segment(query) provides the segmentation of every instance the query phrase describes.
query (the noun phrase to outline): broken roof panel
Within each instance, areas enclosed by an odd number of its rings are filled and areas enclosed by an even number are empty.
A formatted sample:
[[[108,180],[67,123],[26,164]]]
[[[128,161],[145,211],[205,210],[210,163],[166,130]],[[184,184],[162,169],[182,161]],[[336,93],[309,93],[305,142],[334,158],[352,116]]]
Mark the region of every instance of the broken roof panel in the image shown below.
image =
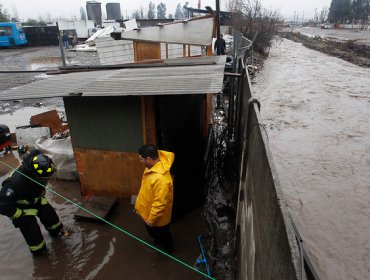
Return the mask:
[[[164,42],[178,44],[186,44],[206,46],[211,45],[212,43],[213,26],[214,22],[213,17],[203,17],[201,18],[191,19],[153,27],[149,27],[140,29],[123,32],[121,36],[122,39],[146,41],[157,42]]]
[[[222,90],[224,71],[226,56],[211,56],[200,58],[166,60],[166,64],[156,65],[145,67],[137,65],[137,68],[128,68],[116,70],[89,71],[51,76],[50,78],[5,91],[0,93],[0,101],[20,99],[38,98],[61,97],[72,95],[95,96],[118,96],[137,95],[194,94],[217,93]],[[182,63],[186,63],[188,65],[178,66]]]

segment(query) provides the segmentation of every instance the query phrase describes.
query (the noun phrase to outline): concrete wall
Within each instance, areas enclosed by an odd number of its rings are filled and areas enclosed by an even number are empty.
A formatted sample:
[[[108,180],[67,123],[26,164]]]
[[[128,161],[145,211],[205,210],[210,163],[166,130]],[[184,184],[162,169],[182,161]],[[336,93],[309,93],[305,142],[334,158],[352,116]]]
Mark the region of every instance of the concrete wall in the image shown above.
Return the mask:
[[[240,143],[241,156],[240,165],[239,200],[237,214],[237,233],[236,246],[238,261],[238,272],[237,279],[272,279],[277,280],[300,279],[300,259],[299,249],[295,237],[291,219],[282,192],[269,147],[267,135],[261,123],[257,104],[250,101],[251,96],[249,77],[244,69],[243,76],[240,81],[240,90],[236,101],[238,126],[237,131],[241,131],[236,143]]]

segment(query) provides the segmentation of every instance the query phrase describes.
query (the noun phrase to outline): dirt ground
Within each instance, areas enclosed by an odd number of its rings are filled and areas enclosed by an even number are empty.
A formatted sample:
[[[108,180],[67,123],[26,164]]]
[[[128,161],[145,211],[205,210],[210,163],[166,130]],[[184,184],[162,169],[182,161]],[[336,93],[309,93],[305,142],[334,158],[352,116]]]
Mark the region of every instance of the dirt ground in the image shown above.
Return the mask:
[[[357,65],[368,68],[370,67],[370,46],[364,43],[360,43],[355,40],[351,40],[339,41],[334,38],[330,39],[317,35],[313,37],[305,35],[299,32],[284,31],[278,34],[282,37],[296,42],[302,43],[306,47],[319,51],[332,56],[338,57]]]

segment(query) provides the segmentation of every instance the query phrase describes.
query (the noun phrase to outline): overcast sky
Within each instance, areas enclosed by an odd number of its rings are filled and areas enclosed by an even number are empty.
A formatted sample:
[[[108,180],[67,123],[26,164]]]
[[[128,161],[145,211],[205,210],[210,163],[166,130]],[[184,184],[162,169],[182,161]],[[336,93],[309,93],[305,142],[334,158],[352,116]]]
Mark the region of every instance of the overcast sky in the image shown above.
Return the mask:
[[[54,18],[56,17],[71,18],[75,15],[79,20],[80,16],[80,7],[86,7],[86,0],[0,0],[0,4],[3,4],[3,9],[7,9],[10,14],[17,15],[22,20],[26,20],[30,18],[38,19],[40,15],[44,19],[49,17]],[[324,6],[329,7],[331,0],[261,0],[265,8],[278,10],[283,17],[288,18],[293,18],[294,14],[299,14],[299,18],[312,18],[316,8],[318,13]],[[131,16],[134,11],[142,6],[146,11],[150,0],[113,0],[109,1],[99,1],[102,5],[103,14],[105,14],[105,3],[120,3],[121,11],[124,18]],[[151,0],[156,6],[161,2],[165,3],[167,8],[167,15],[171,13],[174,14],[178,3],[184,4],[187,1],[171,0]],[[215,8],[216,0],[201,0],[201,8],[208,6]],[[197,9],[198,0],[189,0],[189,6]],[[225,4],[230,0],[220,0],[221,9],[225,8]]]

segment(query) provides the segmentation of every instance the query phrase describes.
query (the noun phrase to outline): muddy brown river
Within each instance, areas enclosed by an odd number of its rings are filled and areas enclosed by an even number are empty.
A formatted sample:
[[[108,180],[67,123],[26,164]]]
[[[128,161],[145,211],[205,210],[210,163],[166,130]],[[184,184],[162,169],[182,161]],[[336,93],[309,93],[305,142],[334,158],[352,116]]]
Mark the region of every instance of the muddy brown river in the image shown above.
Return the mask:
[[[274,45],[262,71],[258,75],[253,87],[253,94],[261,101],[261,112],[284,194],[294,220],[303,238],[305,247],[317,272],[320,279],[370,279],[370,96],[370,69],[363,68],[333,57],[311,50],[291,41],[285,40]]]

